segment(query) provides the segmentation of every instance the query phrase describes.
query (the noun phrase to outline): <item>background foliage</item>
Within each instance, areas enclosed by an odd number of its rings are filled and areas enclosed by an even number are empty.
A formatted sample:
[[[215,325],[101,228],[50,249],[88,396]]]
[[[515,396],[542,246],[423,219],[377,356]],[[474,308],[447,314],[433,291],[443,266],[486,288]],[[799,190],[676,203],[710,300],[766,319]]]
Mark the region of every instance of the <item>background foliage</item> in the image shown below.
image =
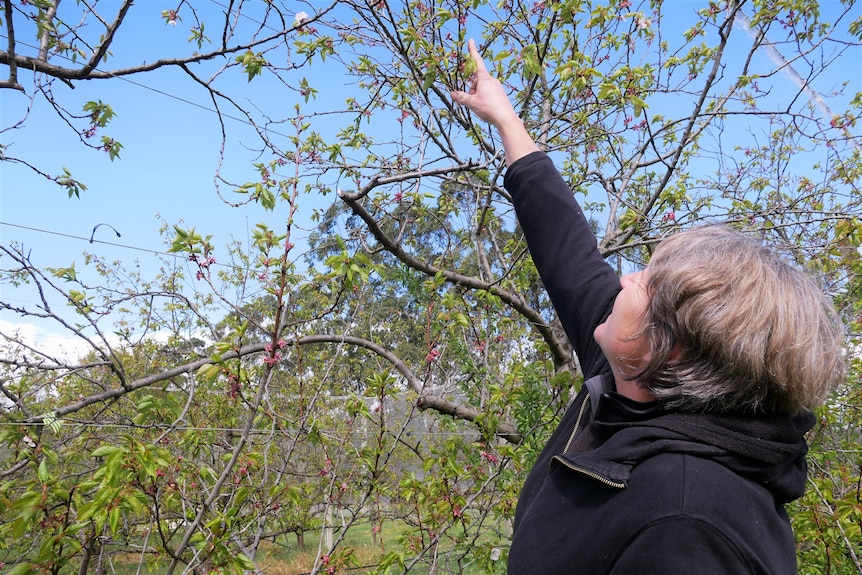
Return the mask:
[[[311,572],[502,572],[520,483],[579,381],[577,363],[546,299],[502,187],[503,153],[489,128],[452,103],[448,91],[463,86],[471,71],[462,48],[475,35],[489,67],[507,85],[527,126],[553,157],[595,224],[601,250],[620,271],[644,264],[660,237],[702,222],[722,221],[760,235],[820,278],[847,320],[852,366],[849,379],[822,410],[812,441],[810,490],[791,508],[802,573],[862,573],[862,469],[858,348],[862,180],[858,124],[862,95],[848,85],[847,70],[859,64],[862,18],[854,1],[753,0],[689,3],[650,1],[334,1],[329,5],[239,0],[214,13],[204,0],[183,0],[161,12],[165,25],[188,28],[188,49],[169,55],[134,55],[146,64],[113,67],[111,44],[132,25],[141,5],[4,0],[3,87],[47,103],[84,145],[121,162],[123,143],[110,135],[116,102],[88,101],[78,109],[55,96],[57,86],[86,80],[108,83],[172,68],[209,97],[218,111],[225,151],[233,140],[226,118],[238,116],[254,128],[262,155],[239,180],[218,170],[213,198],[243,211],[260,204],[273,216],[255,227],[250,242],[216,246],[209,232],[167,223],[164,244],[187,265],[165,256],[161,270],[151,274],[88,254],[83,267],[41,268],[21,245],[0,246],[2,282],[34,293],[35,305],[0,304],[22,320],[48,320],[87,344],[89,352],[73,361],[30,345],[15,332],[3,333],[0,386],[0,568],[11,573],[103,572],[124,564],[156,566],[167,573],[256,571],[283,548],[312,548]],[[86,183],[45,157],[19,157],[4,144],[0,158],[51,179],[70,197],[87,193]],[[274,116],[241,95],[259,83],[282,92],[285,104]],[[378,552],[372,566],[361,565],[348,533],[362,528]],[[315,226],[305,249],[296,246],[299,221]],[[302,210],[311,197],[327,199],[328,209]],[[27,129],[26,118],[0,128],[8,134]],[[350,89],[332,100],[333,77]]]

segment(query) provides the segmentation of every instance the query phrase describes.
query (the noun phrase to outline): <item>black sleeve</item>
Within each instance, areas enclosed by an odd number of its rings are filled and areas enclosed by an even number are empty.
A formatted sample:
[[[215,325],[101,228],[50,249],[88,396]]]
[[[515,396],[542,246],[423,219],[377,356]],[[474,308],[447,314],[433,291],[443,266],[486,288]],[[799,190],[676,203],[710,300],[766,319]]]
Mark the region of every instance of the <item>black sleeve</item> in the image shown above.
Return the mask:
[[[611,309],[614,299],[621,288],[617,275],[599,254],[596,239],[571,190],[565,183],[549,157],[541,152],[535,152],[516,161],[508,168],[503,184],[512,196],[515,210],[533,259],[555,309],[579,359],[586,378],[606,370],[607,362],[593,337],[594,328],[604,321]]]
[[[689,575],[695,573],[699,575],[743,575],[755,572],[744,559],[742,553],[716,528],[704,522],[685,516],[679,516],[659,521],[647,527],[632,540],[626,543],[620,556],[609,571],[609,575]]]

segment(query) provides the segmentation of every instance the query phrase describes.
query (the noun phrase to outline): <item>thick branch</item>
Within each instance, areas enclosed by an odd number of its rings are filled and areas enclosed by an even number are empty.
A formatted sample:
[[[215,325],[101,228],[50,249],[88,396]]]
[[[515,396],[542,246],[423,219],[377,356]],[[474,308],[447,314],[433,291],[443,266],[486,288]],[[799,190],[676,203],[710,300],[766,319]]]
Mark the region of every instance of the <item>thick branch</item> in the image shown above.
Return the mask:
[[[4,0],[4,13],[7,30],[8,47],[9,53],[14,56],[9,64],[9,78],[4,82],[0,82],[0,88],[4,87],[17,89],[23,91],[23,87],[17,82],[17,64],[14,57],[15,49],[15,37],[14,26],[12,16],[12,0]]]
[[[298,346],[322,343],[345,343],[366,349],[380,356],[393,365],[404,377],[414,392],[418,395],[417,406],[424,410],[430,408],[455,418],[476,422],[481,419],[482,413],[474,408],[445,400],[437,396],[425,393],[423,384],[409,366],[396,355],[384,347],[372,341],[354,336],[322,334],[318,334],[286,341],[288,345]],[[153,374],[127,383],[123,386],[92,395],[81,400],[54,410],[54,416],[59,418],[78,411],[92,405],[121,397],[127,393],[163,382],[178,376],[194,372],[206,365],[213,363],[211,358],[202,358],[159,373]],[[227,352],[221,355],[222,361],[244,357],[265,351],[268,344],[259,343],[245,346],[236,351]],[[508,441],[515,443],[520,443],[522,436],[513,425],[499,424],[496,433]],[[27,417],[23,422],[29,424],[43,423],[44,415]]]
[[[88,74],[94,70],[104,57],[108,50],[113,40],[117,30],[122,23],[126,15],[133,4],[133,0],[125,0],[119,11],[115,20],[108,28],[104,38],[91,58],[84,66],[81,70],[81,72]]]
[[[564,346],[556,338],[553,331],[538,311],[529,306],[518,296],[502,289],[493,282],[487,282],[475,277],[466,276],[450,270],[440,268],[416,258],[407,253],[382,230],[373,216],[358,200],[355,195],[340,193],[341,199],[345,201],[354,213],[364,221],[368,229],[382,246],[406,265],[431,277],[441,274],[448,282],[472,289],[486,291],[498,297],[506,304],[526,318],[539,332],[550,348],[556,365],[569,365],[573,359]]]
[[[0,64],[22,67],[40,73],[63,80],[82,80],[105,79],[142,73],[165,67],[201,62],[248,50],[255,47],[272,41],[284,35],[284,31],[277,34],[249,43],[202,54],[198,54],[187,58],[171,58],[161,59],[151,63],[109,71],[103,71],[90,67],[90,63],[80,68],[75,69],[54,65],[41,58],[17,55],[12,51],[0,51]],[[108,45],[103,44],[106,50]]]
[[[455,418],[467,420],[473,422],[480,418],[482,414],[475,409],[446,400],[435,395],[426,394],[420,396],[417,402],[417,406],[422,410],[431,409],[451,416]],[[497,425],[495,432],[498,436],[514,444],[519,444],[523,439],[523,435],[512,425],[502,423]]]

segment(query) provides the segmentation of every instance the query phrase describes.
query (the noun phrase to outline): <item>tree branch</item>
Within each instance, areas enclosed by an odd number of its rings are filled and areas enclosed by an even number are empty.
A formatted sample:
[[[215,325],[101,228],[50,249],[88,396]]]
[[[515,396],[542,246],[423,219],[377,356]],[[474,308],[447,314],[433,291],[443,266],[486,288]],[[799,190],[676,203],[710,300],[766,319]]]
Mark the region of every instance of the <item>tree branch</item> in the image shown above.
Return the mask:
[[[451,270],[440,268],[417,259],[406,252],[382,230],[370,212],[355,198],[364,196],[366,192],[357,196],[339,192],[341,199],[345,201],[354,213],[364,221],[368,229],[381,245],[407,266],[431,277],[441,274],[448,282],[472,289],[486,291],[498,297],[510,307],[525,317],[540,334],[549,346],[557,366],[570,366],[573,361],[572,357],[556,338],[553,331],[541,315],[525,303],[520,297],[498,287],[495,282],[487,282],[474,277],[463,275]]]
[[[14,55],[9,64],[9,75],[8,80],[0,83],[0,88],[11,88],[19,90],[23,92],[24,88],[17,81],[17,63],[14,57],[16,44],[15,43],[15,34],[14,25],[12,17],[12,0],[4,0],[4,12],[7,31],[8,53]]]

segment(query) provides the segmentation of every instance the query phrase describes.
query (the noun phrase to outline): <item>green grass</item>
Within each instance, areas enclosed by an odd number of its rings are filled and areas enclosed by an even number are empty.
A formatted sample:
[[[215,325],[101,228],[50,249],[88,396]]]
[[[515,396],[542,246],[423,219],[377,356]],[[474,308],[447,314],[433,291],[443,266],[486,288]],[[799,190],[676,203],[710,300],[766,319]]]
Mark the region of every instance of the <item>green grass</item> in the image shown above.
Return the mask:
[[[336,567],[335,573],[357,573],[374,572],[377,565],[387,552],[402,550],[401,538],[405,527],[397,522],[384,523],[382,532],[375,542],[369,525],[352,526],[338,546],[329,565]],[[268,575],[302,575],[312,572],[321,539],[320,530],[305,533],[305,549],[298,549],[295,535],[290,535],[279,539],[277,543],[265,542],[261,544],[256,557],[257,564]],[[144,564],[140,565],[142,555],[131,553],[114,556],[112,560],[104,565],[106,572],[118,575],[164,575],[171,561],[164,558],[156,558],[149,554],[144,557]],[[484,573],[475,566],[466,566],[463,573],[473,575]],[[438,567],[438,573],[450,572],[441,563]],[[424,570],[419,567],[415,572],[420,573]]]

